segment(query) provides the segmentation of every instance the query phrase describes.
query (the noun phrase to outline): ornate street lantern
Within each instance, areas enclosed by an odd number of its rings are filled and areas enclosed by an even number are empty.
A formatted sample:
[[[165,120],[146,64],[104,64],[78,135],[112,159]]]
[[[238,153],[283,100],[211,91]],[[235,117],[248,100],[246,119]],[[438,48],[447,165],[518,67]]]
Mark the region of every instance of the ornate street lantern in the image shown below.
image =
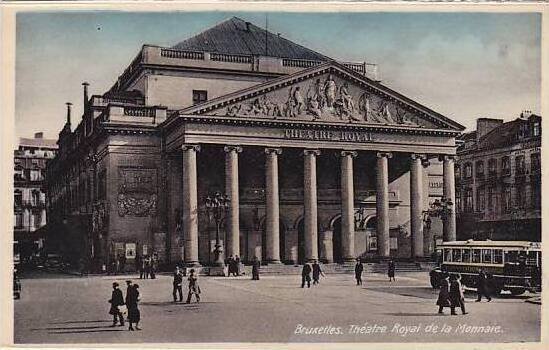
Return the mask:
[[[216,242],[214,254],[215,254],[214,266],[224,266],[224,262],[222,258],[223,248],[220,241],[220,225],[223,220],[226,216],[227,212],[230,207],[230,198],[226,195],[224,195],[219,192],[215,192],[215,194],[206,198],[205,202],[205,206],[208,217],[209,222],[212,223],[212,219],[214,221],[216,230]]]

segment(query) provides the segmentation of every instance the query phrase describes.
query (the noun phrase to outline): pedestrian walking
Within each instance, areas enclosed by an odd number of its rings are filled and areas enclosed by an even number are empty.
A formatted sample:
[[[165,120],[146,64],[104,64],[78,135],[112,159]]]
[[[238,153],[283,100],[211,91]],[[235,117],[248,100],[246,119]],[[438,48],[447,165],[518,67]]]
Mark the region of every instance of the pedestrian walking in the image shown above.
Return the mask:
[[[126,280],[127,287],[126,292],[126,301],[128,297],[131,293],[131,289],[133,288],[132,283],[132,281],[130,280]]]
[[[128,311],[128,316],[129,330],[134,332],[133,324],[135,324],[135,330],[142,330],[138,326],[140,319],[140,311],[138,307],[139,297],[139,290],[138,292],[139,285],[134,283],[129,289],[129,294],[126,300],[126,304]]]
[[[140,275],[140,279],[142,279],[142,274],[141,269],[142,259],[140,255],[138,254],[137,253],[135,260],[135,269]]]
[[[113,290],[112,292],[111,299],[108,301],[111,305],[109,312],[109,314],[113,315],[113,322],[112,327],[116,326],[118,320],[121,326],[124,326],[124,318],[121,311],[119,310],[119,306],[125,305],[122,291],[118,288],[119,284],[115,281],[112,285]]]
[[[449,293],[451,305],[451,314],[456,316],[455,307],[459,307],[464,315],[467,314],[465,308],[463,288],[461,282],[461,275],[452,275],[450,279],[450,286]]]
[[[361,258],[357,258],[357,262],[355,266],[355,277],[357,284],[358,285],[362,285],[362,275],[364,267],[360,259]]]
[[[149,256],[147,255],[145,258],[145,266],[144,270],[145,270],[144,274],[144,278],[146,279],[150,278],[149,277],[151,266],[151,260]]]
[[[309,263],[305,263],[303,266],[302,273],[302,279],[301,288],[304,288],[306,282],[308,287],[309,289],[310,287],[311,281],[311,277],[310,275],[312,271],[312,268],[310,264]]]
[[[126,258],[125,254],[120,254],[120,259],[119,257],[120,263],[120,272],[125,272]]]
[[[388,264],[388,273],[389,281],[396,281],[395,278],[395,264],[393,260],[391,259]]]
[[[252,280],[259,280],[259,277],[260,263],[257,257],[258,256],[254,256],[252,263]]]
[[[319,281],[320,275],[325,276],[317,260],[314,260],[312,267],[313,285],[319,284]]]
[[[438,313],[443,315],[443,308],[446,307],[450,307],[451,305],[449,291],[449,276],[444,276],[440,283],[440,288],[438,298],[436,303],[439,307]]]
[[[194,269],[190,269],[190,274],[188,278],[189,286],[188,284],[189,289],[187,298],[186,302],[188,305],[191,301],[192,295],[194,294],[196,298],[197,303],[201,302],[200,301],[200,295],[201,291],[200,287],[198,283],[198,277]]]
[[[146,264],[146,256],[142,256],[140,260],[140,279],[144,279],[145,278]]]
[[[173,276],[173,290],[172,292],[174,304],[177,300],[176,296],[179,295],[179,301],[182,302],[182,285],[183,277],[181,272],[179,266],[176,266]]]
[[[491,299],[489,292],[489,287],[487,281],[487,277],[484,271],[481,269],[478,274],[476,283],[477,289],[477,298],[476,302],[480,302],[483,295],[490,303]]]
[[[156,274],[158,262],[158,257],[156,253],[154,253],[151,258],[150,269],[150,277],[151,279],[155,279],[156,278]]]
[[[235,270],[236,276],[239,276],[240,274],[240,258],[237,254],[235,257]]]

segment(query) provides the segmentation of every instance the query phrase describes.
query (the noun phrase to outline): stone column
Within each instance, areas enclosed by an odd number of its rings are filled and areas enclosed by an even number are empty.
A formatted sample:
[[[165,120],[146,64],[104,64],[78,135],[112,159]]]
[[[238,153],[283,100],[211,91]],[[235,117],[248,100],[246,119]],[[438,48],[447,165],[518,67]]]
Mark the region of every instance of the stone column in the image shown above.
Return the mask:
[[[238,160],[238,153],[242,152],[242,148],[238,146],[227,146],[223,148],[226,153],[225,158],[225,174],[226,178],[225,185],[225,191],[231,202],[228,213],[226,230],[227,228],[226,256],[231,256],[240,255],[240,235],[239,212],[239,183]]]
[[[411,237],[412,240],[411,245],[411,256],[412,258],[424,256],[423,245],[423,217],[422,213],[423,209],[423,191],[422,160],[425,156],[414,154],[411,155],[410,172],[410,215]]]
[[[183,222],[183,227],[185,238],[184,254],[185,263],[190,266],[199,266],[198,253],[198,215],[197,192],[197,165],[196,154],[201,150],[199,145],[182,145],[183,157],[183,206],[182,210]]]
[[[376,180],[376,208],[377,230],[377,243],[378,255],[381,257],[390,257],[389,209],[388,180],[388,159],[392,157],[392,153],[378,152],[377,155]]]
[[[429,167],[430,163],[428,159],[424,159],[422,162],[423,172],[423,210],[429,210],[429,195],[430,191],[429,182]],[[423,245],[424,249],[424,256],[429,256],[432,252],[432,243],[433,245],[432,231],[424,226],[424,241]]]
[[[266,255],[265,260],[270,263],[281,263],[280,258],[280,247],[279,242],[280,238],[279,225],[279,194],[278,171],[278,157],[283,151],[279,148],[265,148],[266,158],[266,225]]]
[[[443,224],[443,241],[456,241],[456,224],[455,201],[455,189],[454,166],[454,156],[447,155],[442,157],[443,165],[443,198],[452,203],[449,207],[450,211],[448,215],[446,215]]]
[[[321,236],[320,259],[325,263],[333,263],[333,231],[329,230],[327,230],[322,232]]]
[[[305,149],[303,155],[304,153],[304,215],[305,243],[305,257],[307,261],[312,261],[318,259],[318,223],[317,200],[317,188],[316,165],[316,157],[321,154],[319,150]]]
[[[341,239],[342,257],[344,262],[351,262],[355,260],[355,256],[354,237],[355,233],[354,220],[354,193],[353,170],[353,158],[357,157],[357,152],[351,151],[342,151],[341,154],[341,231]]]

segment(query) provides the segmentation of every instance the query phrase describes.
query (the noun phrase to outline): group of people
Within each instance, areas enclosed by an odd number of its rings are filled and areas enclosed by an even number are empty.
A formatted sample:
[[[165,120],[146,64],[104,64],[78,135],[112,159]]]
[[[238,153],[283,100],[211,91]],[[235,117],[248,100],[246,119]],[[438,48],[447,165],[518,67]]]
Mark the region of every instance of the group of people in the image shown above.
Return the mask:
[[[201,291],[198,282],[198,275],[194,269],[190,269],[189,273],[188,282],[188,293],[186,301],[187,304],[191,302],[192,296],[195,295],[196,301],[198,304],[200,301],[200,295]],[[177,302],[177,295],[179,298],[179,302],[182,302],[183,296],[182,286],[183,280],[183,274],[178,265],[175,269],[173,276],[173,293],[172,291],[173,299],[173,303]]]
[[[146,255],[142,257],[139,255],[137,255],[135,260],[136,268],[139,272],[140,275],[140,279],[149,279],[147,278],[156,279],[156,272],[158,269],[158,257],[155,253],[152,256]]]
[[[438,313],[443,315],[443,308],[448,306],[451,310],[451,315],[456,315],[456,308],[460,308],[463,314],[467,314],[465,307],[464,288],[461,282],[461,274],[451,274],[446,273],[440,283],[440,289],[438,298],[436,303],[439,307]],[[476,302],[480,302],[483,296],[485,297],[489,303],[492,299],[490,295],[493,287],[492,285],[491,276],[481,269],[478,273],[476,282],[477,292],[477,297]]]
[[[304,288],[306,283],[309,289],[311,285],[311,272],[312,276],[313,285],[316,285],[320,283],[320,276],[326,277],[325,276],[318,262],[318,260],[314,260],[312,266],[309,262],[304,264],[302,270],[302,279],[301,288]]]
[[[357,261],[355,265],[355,275],[356,285],[359,286],[363,284],[362,279],[362,274],[364,270],[364,267],[360,258],[357,258],[356,261]],[[393,260],[388,261],[388,268],[387,273],[389,280],[389,282],[394,281],[396,281],[395,276],[395,264]]]
[[[234,258],[231,254],[231,256],[225,260],[225,265],[227,268],[227,277],[232,276],[239,276],[240,274],[240,259],[238,255],[237,254]]]
[[[133,284],[131,280],[126,280],[127,287],[125,299],[122,292],[119,288],[119,284],[115,281],[112,285],[113,290],[112,292],[111,299],[108,301],[111,305],[109,312],[109,314],[113,315],[113,322],[112,327],[115,327],[118,322],[120,326],[124,326],[124,317],[122,312],[119,308],[125,305],[127,309],[127,321],[129,324],[129,331],[140,330],[142,329],[138,327],[140,320],[140,312],[138,307],[139,297],[139,284]],[[135,329],[133,326],[135,323]]]

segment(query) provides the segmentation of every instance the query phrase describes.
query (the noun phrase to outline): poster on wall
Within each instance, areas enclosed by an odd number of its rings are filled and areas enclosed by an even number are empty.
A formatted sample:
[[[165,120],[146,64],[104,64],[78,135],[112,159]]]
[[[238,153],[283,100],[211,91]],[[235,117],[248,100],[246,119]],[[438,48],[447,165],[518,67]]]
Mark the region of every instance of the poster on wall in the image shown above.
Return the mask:
[[[135,258],[136,248],[136,243],[126,243],[125,247],[126,249],[126,258],[129,259],[133,259]]]

